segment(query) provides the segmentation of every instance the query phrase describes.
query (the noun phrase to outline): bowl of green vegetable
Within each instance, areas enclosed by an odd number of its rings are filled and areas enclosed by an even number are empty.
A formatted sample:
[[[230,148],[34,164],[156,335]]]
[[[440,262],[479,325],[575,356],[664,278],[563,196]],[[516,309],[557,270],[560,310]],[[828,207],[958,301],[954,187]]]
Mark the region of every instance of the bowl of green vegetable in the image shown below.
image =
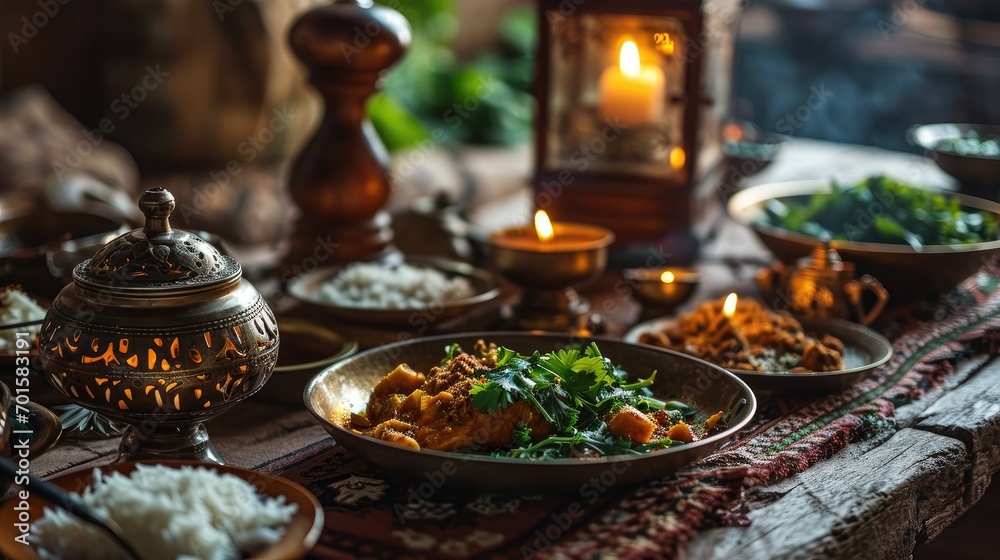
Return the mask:
[[[849,187],[821,180],[765,184],[746,189],[733,197],[728,204],[728,212],[736,221],[750,227],[779,260],[789,264],[807,255],[827,237],[845,260],[854,263],[859,274],[869,274],[880,280],[890,294],[890,304],[941,295],[973,274],[990,258],[1000,252],[1000,204],[968,195],[929,190],[908,185],[876,175]]]
[[[963,188],[969,192],[992,197],[996,195],[1000,186],[1000,126],[951,123],[916,125],[909,130],[908,139],[913,145],[923,148],[941,169],[959,180]]]

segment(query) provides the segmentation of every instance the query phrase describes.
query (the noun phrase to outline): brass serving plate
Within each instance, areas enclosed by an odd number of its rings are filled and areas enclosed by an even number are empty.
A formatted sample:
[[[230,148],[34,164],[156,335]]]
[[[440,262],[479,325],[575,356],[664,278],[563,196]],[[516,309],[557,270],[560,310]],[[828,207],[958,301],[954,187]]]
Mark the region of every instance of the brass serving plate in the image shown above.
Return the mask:
[[[927,245],[919,252],[907,245],[857,242],[834,240],[832,244],[844,260],[855,263],[858,274],[870,274],[880,281],[890,294],[890,305],[923,297],[934,297],[948,291],[977,271],[986,260],[1000,252],[1000,240],[981,243],[958,245]],[[822,242],[817,238],[768,225],[756,223],[766,204],[773,199],[792,200],[804,200],[814,193],[830,191],[830,181],[809,180],[760,185],[743,190],[731,198],[727,207],[729,215],[739,223],[752,229],[766,246],[784,263],[791,264],[800,258],[810,254]],[[990,212],[1000,220],[1000,203],[990,201],[958,193],[941,193],[957,198],[966,209]]]
[[[845,347],[844,359],[845,369],[831,372],[792,373],[785,371],[764,372],[738,369],[727,369],[744,381],[755,391],[770,391],[786,393],[834,392],[843,390],[857,384],[871,371],[889,361],[893,353],[891,344],[885,337],[873,330],[858,324],[838,319],[820,319],[797,317],[799,321],[807,332],[820,336],[829,334],[841,340]],[[638,324],[624,335],[623,341],[639,344],[641,334],[663,331],[672,327],[677,323],[677,317],[661,317]]]
[[[256,486],[261,493],[270,497],[284,496],[287,503],[297,504],[297,509],[280,540],[257,553],[249,560],[284,560],[304,557],[318,541],[323,527],[324,515],[322,507],[316,498],[302,486],[280,477],[237,467],[192,461],[164,461],[154,462],[140,461],[149,464],[160,464],[176,468],[186,465],[204,467],[220,472],[234,475]],[[25,546],[14,541],[18,512],[14,510],[18,500],[9,500],[0,507],[0,551],[12,560],[42,560],[35,546]],[[93,469],[85,469],[71,473],[61,475],[49,480],[58,486],[70,491],[78,492],[92,482]],[[42,517],[44,508],[53,506],[33,492],[29,499],[29,519],[36,520]],[[120,472],[126,475],[135,469],[136,462],[125,462],[101,467],[102,473]]]
[[[476,306],[494,299],[500,295],[500,286],[496,277],[491,273],[463,262],[433,257],[408,256],[402,261],[409,265],[431,268],[450,276],[461,276],[468,280],[474,292],[474,296],[454,300],[423,308],[387,309],[356,306],[341,306],[319,301],[315,295],[321,285],[334,278],[345,266],[339,266],[320,268],[294,278],[288,285],[288,294],[318,312],[343,321],[381,327],[414,327],[428,322],[443,321],[459,316]]]
[[[444,483],[450,486],[506,492],[539,492],[576,491],[596,477],[603,479],[613,472],[615,484],[623,487],[663,477],[715,451],[751,420],[756,410],[756,399],[746,384],[722,368],[680,353],[598,338],[581,340],[568,335],[503,332],[485,332],[432,337],[384,346],[358,354],[326,369],[314,378],[306,388],[304,398],[307,408],[340,445],[357,455],[404,478],[420,480],[426,473],[447,472]],[[652,391],[659,398],[680,399],[695,406],[707,416],[721,410],[730,414],[729,428],[703,440],[637,456],[531,461],[460,453],[409,449],[354,432],[331,421],[332,414],[339,408],[362,411],[374,386],[396,365],[405,362],[420,372],[440,363],[447,344],[457,342],[468,350],[479,338],[509,347],[522,353],[545,352],[574,343],[597,341],[604,355],[629,372],[632,378],[647,377],[654,369],[658,372]]]

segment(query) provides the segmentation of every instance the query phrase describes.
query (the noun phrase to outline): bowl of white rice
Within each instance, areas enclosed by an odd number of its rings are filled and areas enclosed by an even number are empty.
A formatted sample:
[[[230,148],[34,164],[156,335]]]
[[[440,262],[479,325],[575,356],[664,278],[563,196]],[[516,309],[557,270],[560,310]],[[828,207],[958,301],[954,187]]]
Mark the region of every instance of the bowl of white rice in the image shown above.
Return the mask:
[[[39,333],[41,320],[45,318],[46,308],[35,299],[14,286],[0,291],[0,356],[15,356],[18,349],[17,345],[20,338],[29,341],[32,349],[37,352],[35,341]],[[13,329],[9,326],[38,320],[39,324]],[[21,334],[27,336],[17,336]]]
[[[183,461],[124,463],[59,476],[51,480],[58,486],[77,493],[98,515],[110,517],[120,526],[143,560],[201,559],[205,560],[290,559],[304,557],[318,540],[323,526],[323,510],[314,496],[301,486],[283,478],[229,466]],[[17,500],[9,500],[0,509],[0,519],[6,536],[0,540],[0,550],[13,560],[107,560],[128,559],[101,532],[32,494],[29,499],[29,547],[9,536],[21,512],[15,509]]]
[[[473,307],[494,299],[500,295],[499,282],[493,274],[463,262],[431,257],[408,256],[404,259],[371,262],[357,262],[341,266],[320,268],[297,276],[288,283],[288,293],[296,299],[322,313],[347,321],[377,326],[420,327],[459,316]]]

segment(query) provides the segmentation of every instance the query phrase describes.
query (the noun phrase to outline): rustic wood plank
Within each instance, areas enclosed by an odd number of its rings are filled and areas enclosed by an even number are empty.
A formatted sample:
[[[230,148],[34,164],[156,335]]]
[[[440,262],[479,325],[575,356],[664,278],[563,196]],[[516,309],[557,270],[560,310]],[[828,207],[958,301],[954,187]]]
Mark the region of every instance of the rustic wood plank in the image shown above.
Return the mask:
[[[978,373],[992,359],[986,355],[976,355],[960,363],[941,386],[917,400],[904,406],[896,408],[894,419],[898,427],[912,427],[924,417],[926,412],[937,400],[953,391]]]
[[[906,427],[885,442],[867,452],[864,445],[852,445],[839,454],[797,476],[773,486],[748,491],[748,500],[759,507],[749,514],[751,526],[714,529],[702,533],[688,547],[686,557],[693,559],[724,558],[909,558],[915,546],[926,541],[927,535],[943,522],[952,520],[964,510],[961,502],[965,489],[966,452],[963,443],[952,438]]]
[[[916,428],[955,438],[964,443],[970,458],[965,504],[968,508],[982,497],[994,473],[1000,471],[1000,360],[994,360],[968,381],[940,398],[918,417]]]

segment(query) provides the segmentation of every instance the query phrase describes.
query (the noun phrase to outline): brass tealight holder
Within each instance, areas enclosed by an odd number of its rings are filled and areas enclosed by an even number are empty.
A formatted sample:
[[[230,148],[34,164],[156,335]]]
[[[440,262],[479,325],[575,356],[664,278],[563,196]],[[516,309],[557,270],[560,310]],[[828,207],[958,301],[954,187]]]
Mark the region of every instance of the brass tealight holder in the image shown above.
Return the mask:
[[[515,327],[526,330],[561,331],[573,330],[579,326],[582,318],[590,309],[590,303],[573,289],[597,279],[607,268],[609,248],[616,238],[611,231],[600,227],[575,223],[551,223],[543,210],[536,213],[534,228],[529,225],[509,228],[493,232],[489,238],[490,258],[493,268],[510,281],[525,289],[515,320]]]
[[[645,268],[627,269],[622,273],[627,286],[632,290],[632,297],[643,305],[642,318],[649,318],[672,313],[675,309],[690,299],[697,289],[701,281],[700,275],[697,270],[689,268],[670,267],[672,268]]]

